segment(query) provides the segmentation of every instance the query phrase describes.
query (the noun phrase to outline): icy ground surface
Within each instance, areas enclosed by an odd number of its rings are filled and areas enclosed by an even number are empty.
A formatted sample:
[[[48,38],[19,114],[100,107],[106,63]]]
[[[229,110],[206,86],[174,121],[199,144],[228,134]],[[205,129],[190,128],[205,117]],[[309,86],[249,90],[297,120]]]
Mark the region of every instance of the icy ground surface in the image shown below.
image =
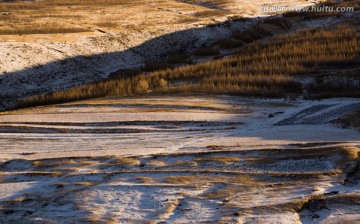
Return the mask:
[[[80,222],[85,223],[163,222],[170,223],[232,222],[245,223],[355,223],[360,221],[359,151],[360,133],[356,130],[343,129],[333,126],[329,122],[352,111],[360,109],[360,101],[352,99],[332,99],[317,101],[289,100],[262,100],[225,96],[205,97],[164,97],[103,99],[7,112],[0,114],[0,220],[10,223]]]

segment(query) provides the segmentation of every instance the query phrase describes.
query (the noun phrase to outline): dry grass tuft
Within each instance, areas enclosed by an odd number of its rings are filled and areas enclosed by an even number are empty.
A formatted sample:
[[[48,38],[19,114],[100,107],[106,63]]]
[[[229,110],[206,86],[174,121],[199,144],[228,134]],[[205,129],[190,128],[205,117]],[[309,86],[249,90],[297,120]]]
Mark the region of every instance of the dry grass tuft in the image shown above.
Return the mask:
[[[96,217],[92,216],[93,217],[87,217],[86,220],[88,223],[94,224],[101,223],[105,223],[103,221],[100,217]]]
[[[152,183],[156,182],[156,179],[148,177],[137,177],[135,178],[137,182],[144,183]]]
[[[241,161],[242,159],[237,157],[227,156],[212,156],[214,157],[209,157],[195,158],[194,160],[199,163],[200,162],[211,162],[227,164],[231,163],[235,163]]]
[[[206,192],[208,193],[203,194],[203,196],[209,199],[227,199],[234,196],[236,193],[236,192],[235,188],[231,188],[227,187],[228,188],[216,190],[211,192]]]
[[[24,175],[32,177],[46,176],[53,177],[60,177],[63,173],[60,171],[48,171],[50,172],[46,171],[33,171],[25,173],[24,174]]]
[[[8,201],[15,202],[22,202],[26,200],[28,198],[25,196],[18,196],[20,197],[13,198]]]
[[[146,165],[151,166],[161,167],[162,166],[167,166],[167,163],[163,162],[165,161],[157,160],[150,160],[150,161],[146,163]]]
[[[118,157],[120,158],[116,158],[112,163],[111,161],[111,165],[122,166],[136,166],[140,165],[140,163],[139,159],[131,157]]]
[[[354,160],[359,158],[360,149],[356,147],[343,147],[346,153],[346,157],[347,157],[346,159],[350,160]]]
[[[166,208],[163,212],[164,213],[159,215],[159,219],[162,220],[167,218],[172,214],[179,204],[179,200],[178,199],[175,199],[171,200],[167,203],[167,207]]]
[[[101,182],[91,181],[82,181],[78,182],[73,182],[72,184],[76,185],[85,186],[92,186],[96,184],[98,184]]]
[[[197,179],[197,177],[193,176],[170,176],[172,177],[167,177],[165,178],[165,182],[175,184],[187,184],[195,182]]]
[[[266,182],[262,182],[259,180],[253,177],[245,175],[238,175],[240,176],[236,176],[229,178],[229,181],[232,183],[238,183],[242,185],[250,187],[261,186],[265,184],[266,184]]]
[[[32,161],[32,164],[35,168],[40,169],[44,169],[54,167],[63,166],[72,164],[76,164],[74,163],[76,162],[70,159],[70,160],[65,159],[67,160],[62,159],[58,160],[58,159],[53,160],[49,159],[50,160],[47,159],[43,160],[38,160]]]
[[[106,221],[105,224],[118,224],[118,221],[114,219],[113,219]]]

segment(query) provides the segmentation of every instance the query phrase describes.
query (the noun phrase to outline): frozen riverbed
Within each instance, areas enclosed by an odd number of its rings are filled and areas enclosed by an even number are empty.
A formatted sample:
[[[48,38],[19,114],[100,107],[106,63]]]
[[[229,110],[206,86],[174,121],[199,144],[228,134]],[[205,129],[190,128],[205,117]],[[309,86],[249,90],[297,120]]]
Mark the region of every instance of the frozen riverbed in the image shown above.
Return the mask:
[[[332,99],[319,101],[250,99],[226,96],[204,97],[151,97],[145,98],[103,99],[27,109],[0,114],[0,179],[1,183],[0,218],[9,222],[33,222],[52,221],[101,223],[112,222],[142,222],[147,221],[176,223],[193,222],[235,222],[288,223],[331,222],[344,221],[360,220],[359,211],[358,158],[360,136],[357,130],[343,129],[330,125],[330,121],[351,111],[360,109],[360,101],[352,99]]]

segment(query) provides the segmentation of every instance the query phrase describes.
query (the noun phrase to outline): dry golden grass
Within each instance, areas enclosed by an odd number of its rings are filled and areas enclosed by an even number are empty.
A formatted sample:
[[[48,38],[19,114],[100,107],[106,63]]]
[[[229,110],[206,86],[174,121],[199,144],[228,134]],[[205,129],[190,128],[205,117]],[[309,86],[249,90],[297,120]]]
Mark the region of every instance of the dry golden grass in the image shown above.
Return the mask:
[[[197,177],[195,176],[173,176],[169,177],[166,177],[164,181],[167,183],[178,184],[185,184],[194,183],[197,179]]]
[[[9,40],[14,38],[26,41],[34,40],[32,34],[54,34],[92,32],[78,35],[76,36],[97,36],[99,32],[95,32],[99,27],[104,28],[108,28],[106,32],[132,29],[131,27],[138,29],[152,29],[155,22],[162,24],[163,20],[157,19],[157,16],[163,12],[162,7],[172,7],[173,4],[176,8],[177,3],[171,4],[167,2],[158,1],[157,5],[147,2],[136,0],[132,1],[124,0],[76,0],[72,1],[68,0],[46,0],[44,1],[18,1],[9,3],[1,2],[0,7],[0,34],[5,36],[0,37],[3,40]],[[71,42],[78,41],[71,36],[56,35],[52,36],[44,35],[36,36],[45,40],[56,41],[62,40]],[[134,15],[146,14],[152,19],[144,20],[134,17]],[[178,14],[164,13],[172,20],[176,21]],[[4,35],[22,35],[20,37],[10,37]],[[186,10],[186,4],[181,9]],[[129,26],[125,28],[119,24]],[[142,10],[147,6],[147,10]]]
[[[343,147],[344,150],[346,154],[346,159],[350,160],[354,160],[359,158],[359,155],[360,149],[356,147]]]
[[[233,186],[228,186],[223,189],[215,190],[211,192],[204,193],[202,196],[209,199],[228,199],[235,196],[238,191],[240,190]]]
[[[45,7],[66,6],[96,6],[127,5],[134,4],[138,2],[137,0],[131,1],[131,2],[127,0],[47,0],[45,1],[28,2],[24,1],[18,1],[15,3],[1,3],[0,6],[0,11],[22,10],[40,10],[44,8]]]
[[[170,200],[167,204],[167,206],[165,210],[158,216],[160,220],[165,219],[171,215],[177,207],[179,204],[179,200],[177,199],[172,199],[174,200]]]
[[[3,172],[0,172],[0,183],[2,183],[6,181],[6,178]]]
[[[163,162],[165,161],[157,160],[150,160],[150,161],[146,163],[146,165],[151,166],[161,167],[162,166],[167,166],[167,163]]]
[[[152,220],[148,220],[144,223],[147,224],[156,224],[157,222]]]
[[[201,12],[197,12],[192,15],[195,17],[200,17],[205,18],[203,17],[207,18],[217,16],[223,16],[227,15],[226,11],[222,11],[210,9],[206,10],[205,10]]]
[[[40,169],[44,168],[48,168],[56,166],[66,165],[67,164],[71,164],[72,162],[71,160],[67,161],[58,162],[47,160],[35,160],[37,161],[33,161],[32,164],[35,168]]]
[[[10,199],[11,202],[22,202],[27,199],[27,197],[23,195],[24,196],[21,196]]]
[[[137,182],[146,183],[152,183],[156,182],[156,179],[144,176],[142,177],[137,177],[135,178]]]
[[[225,164],[233,163],[241,161],[242,159],[237,157],[227,156],[213,156],[211,157],[205,157],[195,158],[194,160],[199,163],[200,162],[213,162]]]
[[[100,223],[104,223],[104,221],[99,217],[91,216],[93,217],[87,217],[86,220],[88,223],[95,224]]]
[[[13,3],[0,3],[0,35],[20,35],[43,34],[73,33],[88,32],[93,30],[88,25],[89,22],[108,19],[107,14],[97,14],[96,10],[101,9],[111,13],[112,7],[119,7],[126,4],[127,6],[132,7],[137,5],[137,1],[117,0],[97,0],[93,1],[89,0],[76,0],[72,1],[68,0],[48,0],[44,1],[29,2],[21,1]],[[108,22],[99,23],[98,26],[113,28],[115,27],[114,23],[115,17]],[[88,10],[92,10],[96,13],[89,15]],[[72,10],[68,10],[70,6]]]
[[[36,160],[32,161],[32,165],[33,165],[35,169],[44,169],[57,167],[58,168],[62,167],[65,168],[68,166],[76,167],[81,166],[93,165],[99,162],[95,159],[87,157],[84,157],[80,158],[64,158],[50,159]]]
[[[118,157],[108,165],[125,166],[136,166],[140,165],[140,163],[139,159],[131,157]]]
[[[246,158],[246,162],[250,164],[270,164],[275,163],[283,159],[290,159],[297,160],[306,159],[323,158],[327,158],[337,166],[334,171],[329,172],[329,174],[332,172],[339,173],[343,169],[346,162],[352,161],[358,158],[358,153],[359,149],[355,147],[337,146],[329,146],[327,147],[320,147],[302,148],[290,150],[284,149],[276,149],[265,151],[263,151],[264,155],[263,157]],[[334,155],[338,155],[335,158]]]
[[[31,27],[24,26],[20,27],[15,28],[17,29],[12,28],[4,29],[5,28],[0,28],[0,35],[17,35],[38,34],[44,34],[65,33],[73,33],[86,32],[90,31],[90,29],[81,27],[72,27],[54,23],[46,23],[42,24],[37,24],[37,26]]]
[[[194,12],[193,7],[176,1],[164,1],[120,0],[45,0],[43,1],[29,1],[1,2],[0,7],[0,35],[22,35],[22,37],[15,37],[26,41],[34,39],[30,34],[51,34],[74,33],[93,31],[91,34],[80,34],[76,36],[97,36],[99,32],[95,32],[99,27],[104,28],[108,28],[106,32],[125,30],[139,29],[145,32],[149,31],[154,32],[154,24],[172,29],[174,25],[181,26],[185,24],[189,25],[195,22],[201,22],[212,25],[213,21],[207,20],[207,16],[216,17],[224,15],[224,11],[212,10],[208,10],[202,7],[195,7],[195,15],[200,17],[195,17],[191,15],[186,15],[188,11]],[[52,41],[59,41],[59,38],[68,41],[77,41],[68,36],[65,37],[40,35],[40,38],[46,37]],[[4,40],[10,40],[12,37],[5,36],[0,38]],[[45,21],[50,24],[44,26]],[[183,14],[176,11],[186,12]],[[175,8],[176,12],[171,11]],[[146,20],[140,19],[146,17]],[[37,24],[43,24],[41,27]]]
[[[119,26],[119,23],[113,22],[107,21],[109,22],[99,22],[94,24],[101,27],[110,28],[115,28]]]
[[[71,184],[83,186],[89,187],[87,186],[91,186],[101,183],[97,181],[80,181],[78,182],[74,182]]]
[[[118,221],[114,219],[112,219],[110,220],[105,222],[105,224],[118,224]]]
[[[177,23],[182,24],[189,24],[194,23],[199,21],[199,19],[194,17],[186,16],[179,16],[178,21],[177,19]]]
[[[234,176],[229,178],[229,182],[234,183],[238,183],[242,185],[251,187],[255,186],[259,186],[264,184],[266,183],[259,180],[254,177],[249,176],[245,175],[240,175],[238,176]]]

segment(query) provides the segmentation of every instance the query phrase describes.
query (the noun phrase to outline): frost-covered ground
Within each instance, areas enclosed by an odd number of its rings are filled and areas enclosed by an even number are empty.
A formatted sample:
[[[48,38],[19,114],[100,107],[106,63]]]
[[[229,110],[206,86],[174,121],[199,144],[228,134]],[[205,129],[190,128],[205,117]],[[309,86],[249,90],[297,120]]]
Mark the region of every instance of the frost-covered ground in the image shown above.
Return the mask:
[[[191,4],[198,1],[153,0],[151,1],[130,1],[129,5],[73,6],[70,11],[67,6],[59,6],[42,11],[30,10],[10,12],[11,16],[17,14],[16,20],[22,21],[23,25],[49,23],[68,25],[89,29],[89,32],[79,33],[67,33],[20,35],[0,35],[0,97],[2,106],[8,106],[5,100],[17,99],[26,96],[48,92],[90,82],[108,77],[110,73],[121,69],[138,68],[148,61],[159,59],[165,59],[167,55],[178,54],[183,54],[203,45],[209,44],[223,38],[228,37],[235,31],[245,29],[259,22],[259,17],[270,16],[261,12],[261,6],[265,4],[282,4],[294,6],[303,6],[317,4],[320,0],[309,1],[299,0],[284,1],[280,0],[267,1],[237,0],[222,1],[221,4],[211,0],[199,1],[205,4]],[[20,24],[9,24],[12,20],[8,21],[0,19],[0,25],[14,29]],[[101,27],[100,23],[109,23],[110,27]],[[244,17],[244,20],[232,20],[236,18]]]
[[[6,223],[57,222],[108,223],[141,222],[192,223],[211,222],[266,223],[355,223],[360,221],[359,151],[360,137],[358,130],[343,129],[330,125],[330,121],[351,111],[360,109],[360,101],[353,99],[331,99],[318,101],[250,99],[226,96],[212,97],[170,97],[103,99],[27,109],[4,113],[0,117],[0,219]]]

